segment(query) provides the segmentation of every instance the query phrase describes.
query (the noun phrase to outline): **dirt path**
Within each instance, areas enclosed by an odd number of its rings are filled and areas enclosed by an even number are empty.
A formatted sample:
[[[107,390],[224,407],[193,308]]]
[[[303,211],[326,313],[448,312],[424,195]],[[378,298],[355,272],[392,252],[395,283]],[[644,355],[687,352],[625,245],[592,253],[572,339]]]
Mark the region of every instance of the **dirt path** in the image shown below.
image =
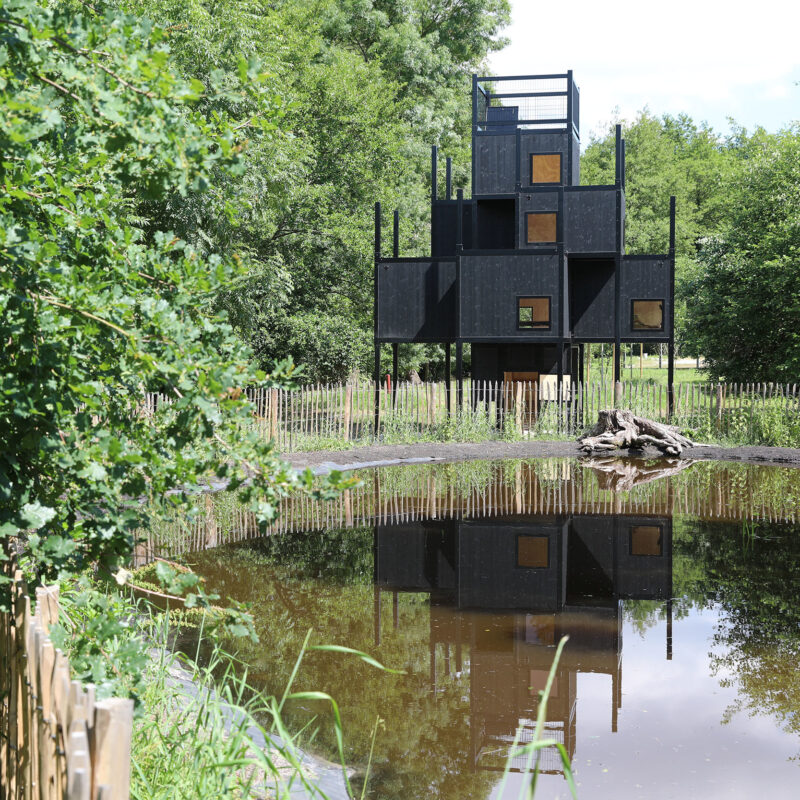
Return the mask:
[[[308,467],[321,472],[331,469],[354,469],[377,466],[434,461],[448,462],[481,459],[564,457],[579,457],[583,455],[574,441],[541,441],[507,442],[493,441],[478,443],[424,443],[404,445],[377,445],[338,451],[327,450],[286,454],[284,458],[295,467]],[[682,459],[716,460],[755,463],[764,465],[800,467],[800,449],[792,448],[749,446],[727,448],[699,445],[684,451]],[[649,457],[662,457],[657,450],[643,454]],[[628,455],[627,451],[619,451],[618,456]]]

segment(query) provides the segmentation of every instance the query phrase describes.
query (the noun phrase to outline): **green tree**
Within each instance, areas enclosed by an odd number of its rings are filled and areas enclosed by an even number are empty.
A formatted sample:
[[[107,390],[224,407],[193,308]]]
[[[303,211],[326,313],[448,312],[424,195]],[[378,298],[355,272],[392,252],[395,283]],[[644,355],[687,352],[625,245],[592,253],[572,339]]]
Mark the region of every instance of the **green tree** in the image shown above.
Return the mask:
[[[1,18],[0,69],[0,181],[0,334],[5,350],[0,381],[0,531],[3,536],[23,536],[32,571],[49,579],[96,562],[112,569],[131,552],[134,530],[146,521],[143,498],[165,513],[186,500],[190,487],[211,475],[228,479],[263,520],[273,518],[278,499],[296,487],[311,485],[311,475],[299,476],[278,460],[270,445],[248,431],[252,408],[241,391],[243,386],[274,381],[256,369],[224,315],[213,311],[218,294],[248,272],[247,254],[205,255],[152,220],[144,236],[136,213],[141,203],[213,194],[217,176],[242,174],[248,140],[270,140],[284,103],[256,62],[240,60],[235,73],[209,73],[204,81],[180,79],[172,68],[165,31],[130,15],[38,5],[34,0],[6,0]],[[141,412],[145,390],[159,388],[172,400],[150,418]],[[246,131],[224,109],[240,106],[253,111]],[[197,109],[205,103],[218,107],[213,116]]]
[[[705,354],[711,376],[732,381],[762,381],[795,382],[800,371],[800,127],[795,126],[772,135],[760,130],[739,146],[737,168],[725,186],[726,217],[717,234],[703,238],[696,263],[683,288],[687,311],[686,336],[696,351]]]
[[[478,68],[487,53],[503,44],[497,34],[510,17],[507,0],[404,2],[396,0],[284,0],[266,7],[251,0],[222,0],[212,5],[194,0],[121,0],[124,9],[150,16],[170,32],[171,47],[183,76],[203,81],[213,73],[223,80],[235,80],[240,55],[259,57],[274,78],[271,84],[284,100],[285,113],[275,136],[248,142],[248,170],[215,182],[215,194],[162,198],[157,204],[141,203],[140,216],[172,228],[204,253],[232,249],[248,255],[251,267],[219,300],[265,369],[283,352],[304,360],[303,319],[315,319],[328,331],[346,322],[358,342],[372,333],[372,208],[377,199],[387,210],[400,209],[402,252],[421,255],[429,246],[428,178],[430,145],[437,142],[456,160],[455,182],[468,184],[470,128],[469,72]],[[246,128],[253,110],[245,104],[202,99],[197,109],[210,116],[222,112]],[[358,350],[358,367],[371,373],[370,354],[357,346],[346,363],[349,369]],[[325,380],[331,373],[317,370],[319,358],[306,363],[305,380]],[[417,350],[403,350],[401,369],[420,366]],[[424,360],[441,356],[432,349]]]

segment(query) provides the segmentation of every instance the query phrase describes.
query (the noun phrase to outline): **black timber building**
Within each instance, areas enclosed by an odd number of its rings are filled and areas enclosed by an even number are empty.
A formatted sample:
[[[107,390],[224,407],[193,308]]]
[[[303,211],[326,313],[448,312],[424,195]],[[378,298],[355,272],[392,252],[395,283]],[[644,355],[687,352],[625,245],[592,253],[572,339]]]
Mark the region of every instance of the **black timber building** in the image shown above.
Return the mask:
[[[571,761],[575,755],[577,736],[577,678],[584,673],[610,675],[610,728],[616,733],[622,700],[623,603],[627,600],[652,600],[666,603],[666,660],[672,659],[672,518],[667,516],[622,514],[574,514],[500,516],[486,519],[438,519],[378,525],[374,528],[375,642],[380,643],[381,592],[393,592],[394,628],[399,627],[397,593],[428,593],[430,606],[430,687],[435,696],[438,682],[450,680],[450,653],[453,646],[456,675],[462,672],[462,645],[468,649],[470,762],[475,770],[523,770],[527,758],[513,755],[513,742],[530,742],[539,708],[539,690],[544,689],[557,646],[563,636],[570,636],[560,658],[545,722],[547,736],[563,744]],[[552,748],[537,762],[542,773],[561,773],[562,764]],[[437,651],[444,656],[445,676],[437,672]]]
[[[473,381],[550,381],[555,385],[582,380],[584,343],[615,344],[614,380],[620,380],[619,352],[621,343],[668,343],[669,397],[671,411],[674,358],[674,274],[675,202],[671,198],[669,251],[659,255],[626,255],[625,250],[625,144],[617,125],[614,185],[580,185],[579,91],[570,71],[563,74],[505,77],[472,77],[472,196],[466,199],[460,188],[453,197],[451,160],[447,158],[445,196],[439,193],[437,148],[432,148],[431,257],[399,257],[398,214],[394,218],[393,257],[384,257],[381,242],[381,208],[376,204],[375,247],[375,378],[380,378],[380,346],[393,344],[395,383],[399,342],[444,343],[449,376],[451,345],[455,345],[459,404],[463,395],[463,343],[471,343]]]

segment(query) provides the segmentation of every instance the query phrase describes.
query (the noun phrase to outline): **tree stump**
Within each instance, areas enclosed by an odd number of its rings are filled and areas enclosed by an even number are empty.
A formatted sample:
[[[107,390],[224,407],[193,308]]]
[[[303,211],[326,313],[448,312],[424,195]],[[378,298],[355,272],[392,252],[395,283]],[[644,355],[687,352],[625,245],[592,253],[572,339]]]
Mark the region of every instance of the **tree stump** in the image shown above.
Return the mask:
[[[680,456],[684,448],[693,446],[693,442],[681,434],[678,428],[634,415],[631,411],[618,409],[607,409],[599,411],[597,423],[588,433],[578,439],[581,449],[587,452],[606,452],[618,449],[642,449],[650,444],[670,456]]]
[[[676,474],[693,465],[696,461],[692,459],[684,459],[666,458],[656,462],[650,461],[623,459],[616,456],[595,456],[581,459],[580,464],[589,468],[594,472],[597,478],[599,488],[617,493],[630,491],[633,487],[662,479]]]

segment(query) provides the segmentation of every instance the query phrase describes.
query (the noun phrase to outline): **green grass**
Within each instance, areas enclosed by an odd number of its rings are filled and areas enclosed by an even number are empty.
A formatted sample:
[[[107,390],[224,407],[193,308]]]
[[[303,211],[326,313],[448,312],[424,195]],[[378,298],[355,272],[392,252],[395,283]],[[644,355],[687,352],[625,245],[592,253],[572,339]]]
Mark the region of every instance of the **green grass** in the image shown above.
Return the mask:
[[[219,614],[196,609],[167,614],[142,601],[136,602],[118,590],[84,580],[62,586],[58,623],[50,628],[54,641],[66,654],[75,678],[96,683],[98,696],[134,697],[135,709],[131,757],[132,770],[130,796],[136,800],[243,800],[257,796],[288,800],[292,786],[302,785],[308,797],[326,797],[314,782],[296,742],[308,731],[287,731],[283,719],[286,703],[326,702],[333,714],[314,721],[314,726],[333,725],[343,785],[353,797],[345,762],[342,726],[337,701],[322,692],[296,691],[293,685],[301,663],[309,651],[334,649],[344,660],[352,656],[380,670],[392,672],[364,653],[345,647],[309,646],[310,630],[306,636],[281,697],[263,695],[248,684],[248,668],[222,649],[215,626],[229,638],[233,628],[220,626]],[[183,652],[173,645],[184,642]]]

